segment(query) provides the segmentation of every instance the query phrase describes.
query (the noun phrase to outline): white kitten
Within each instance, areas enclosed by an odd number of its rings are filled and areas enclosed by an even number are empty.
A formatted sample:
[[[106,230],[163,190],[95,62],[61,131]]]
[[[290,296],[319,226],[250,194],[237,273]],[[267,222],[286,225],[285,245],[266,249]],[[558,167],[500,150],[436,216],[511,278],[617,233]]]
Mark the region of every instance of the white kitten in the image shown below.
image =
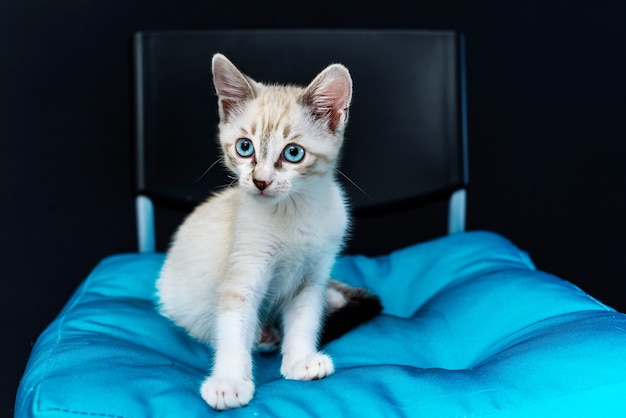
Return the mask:
[[[210,344],[216,349],[212,373],[201,386],[201,395],[209,405],[219,410],[247,405],[253,396],[252,350],[271,329],[263,326],[275,324],[282,332],[282,375],[288,379],[308,380],[324,378],[334,372],[333,360],[316,349],[326,302],[327,283],[336,256],[343,244],[348,218],[343,194],[334,177],[351,99],[352,83],[348,70],[340,64],[329,65],[306,88],[261,84],[244,75],[224,55],[216,54],[213,58],[213,78],[219,101],[219,137],[225,164],[238,180],[238,184],[215,195],[195,209],[178,230],[168,254],[157,283],[161,312],[199,340]],[[330,288],[329,293],[338,307],[346,302],[338,291]]]

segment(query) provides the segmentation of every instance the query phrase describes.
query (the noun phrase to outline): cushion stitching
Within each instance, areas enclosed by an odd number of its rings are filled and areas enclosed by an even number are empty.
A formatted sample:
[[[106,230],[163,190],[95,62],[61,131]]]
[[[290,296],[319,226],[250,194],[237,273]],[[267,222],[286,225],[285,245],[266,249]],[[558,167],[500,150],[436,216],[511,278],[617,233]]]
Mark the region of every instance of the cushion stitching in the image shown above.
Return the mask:
[[[92,416],[112,418],[129,418],[123,416],[111,414],[101,413],[90,412],[78,411],[71,410],[60,408],[51,408],[46,411],[48,411],[52,412],[52,411],[64,413],[73,415]]]

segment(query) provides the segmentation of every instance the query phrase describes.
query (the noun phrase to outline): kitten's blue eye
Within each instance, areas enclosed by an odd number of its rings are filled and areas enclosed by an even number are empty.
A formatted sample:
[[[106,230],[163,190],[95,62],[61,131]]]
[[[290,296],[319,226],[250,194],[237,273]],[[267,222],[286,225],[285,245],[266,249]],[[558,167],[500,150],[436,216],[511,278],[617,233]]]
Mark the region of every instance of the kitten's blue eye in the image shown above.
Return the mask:
[[[251,157],[254,153],[254,148],[253,144],[251,140],[244,138],[242,138],[236,141],[235,147],[237,154],[238,154],[242,157],[246,158]]]
[[[293,163],[297,163],[301,161],[304,157],[305,153],[304,149],[300,146],[296,144],[290,144],[285,147],[283,154],[283,158],[287,161]]]

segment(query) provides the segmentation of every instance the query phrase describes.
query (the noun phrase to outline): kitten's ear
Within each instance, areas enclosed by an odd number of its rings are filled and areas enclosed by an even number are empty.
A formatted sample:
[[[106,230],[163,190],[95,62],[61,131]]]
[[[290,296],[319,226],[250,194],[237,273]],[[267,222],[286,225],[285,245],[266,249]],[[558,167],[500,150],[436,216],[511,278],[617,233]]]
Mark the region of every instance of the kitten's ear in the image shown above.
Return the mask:
[[[253,85],[254,81],[250,79],[237,69],[237,67],[222,54],[217,53],[213,56],[212,63],[213,80],[216,91],[218,95],[220,118],[225,121],[227,120],[235,113],[248,101],[254,98],[256,94]]]
[[[349,72],[346,67],[340,64],[333,64],[328,67],[319,74],[310,84],[306,89],[303,95],[303,103],[311,109],[314,117],[325,122],[329,130],[333,132],[343,129],[348,117],[348,108],[350,103],[352,92],[352,81]]]

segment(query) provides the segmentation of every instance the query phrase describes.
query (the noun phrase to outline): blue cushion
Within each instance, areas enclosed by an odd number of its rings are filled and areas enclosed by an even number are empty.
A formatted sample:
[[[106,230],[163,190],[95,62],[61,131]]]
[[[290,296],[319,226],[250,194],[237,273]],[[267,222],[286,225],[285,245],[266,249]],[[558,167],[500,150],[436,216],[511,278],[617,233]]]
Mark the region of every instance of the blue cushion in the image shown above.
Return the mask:
[[[334,358],[337,373],[325,379],[311,382],[288,381],[280,378],[278,355],[256,355],[255,362],[257,389],[252,403],[245,408],[223,412],[219,416],[390,416],[451,417],[624,416],[626,409],[626,316],[608,308],[566,281],[536,270],[527,255],[501,236],[483,231],[451,235],[374,258],[347,256],[338,260],[333,276],[350,284],[367,287],[380,296],[385,307],[383,314],[323,348]],[[56,319],[41,335],[33,350],[17,395],[16,417],[100,416],[105,417],[205,417],[215,414],[200,397],[197,391],[211,364],[212,349],[198,343],[155,312],[154,283],[163,260],[163,254],[127,254],[106,258],[96,267]]]

